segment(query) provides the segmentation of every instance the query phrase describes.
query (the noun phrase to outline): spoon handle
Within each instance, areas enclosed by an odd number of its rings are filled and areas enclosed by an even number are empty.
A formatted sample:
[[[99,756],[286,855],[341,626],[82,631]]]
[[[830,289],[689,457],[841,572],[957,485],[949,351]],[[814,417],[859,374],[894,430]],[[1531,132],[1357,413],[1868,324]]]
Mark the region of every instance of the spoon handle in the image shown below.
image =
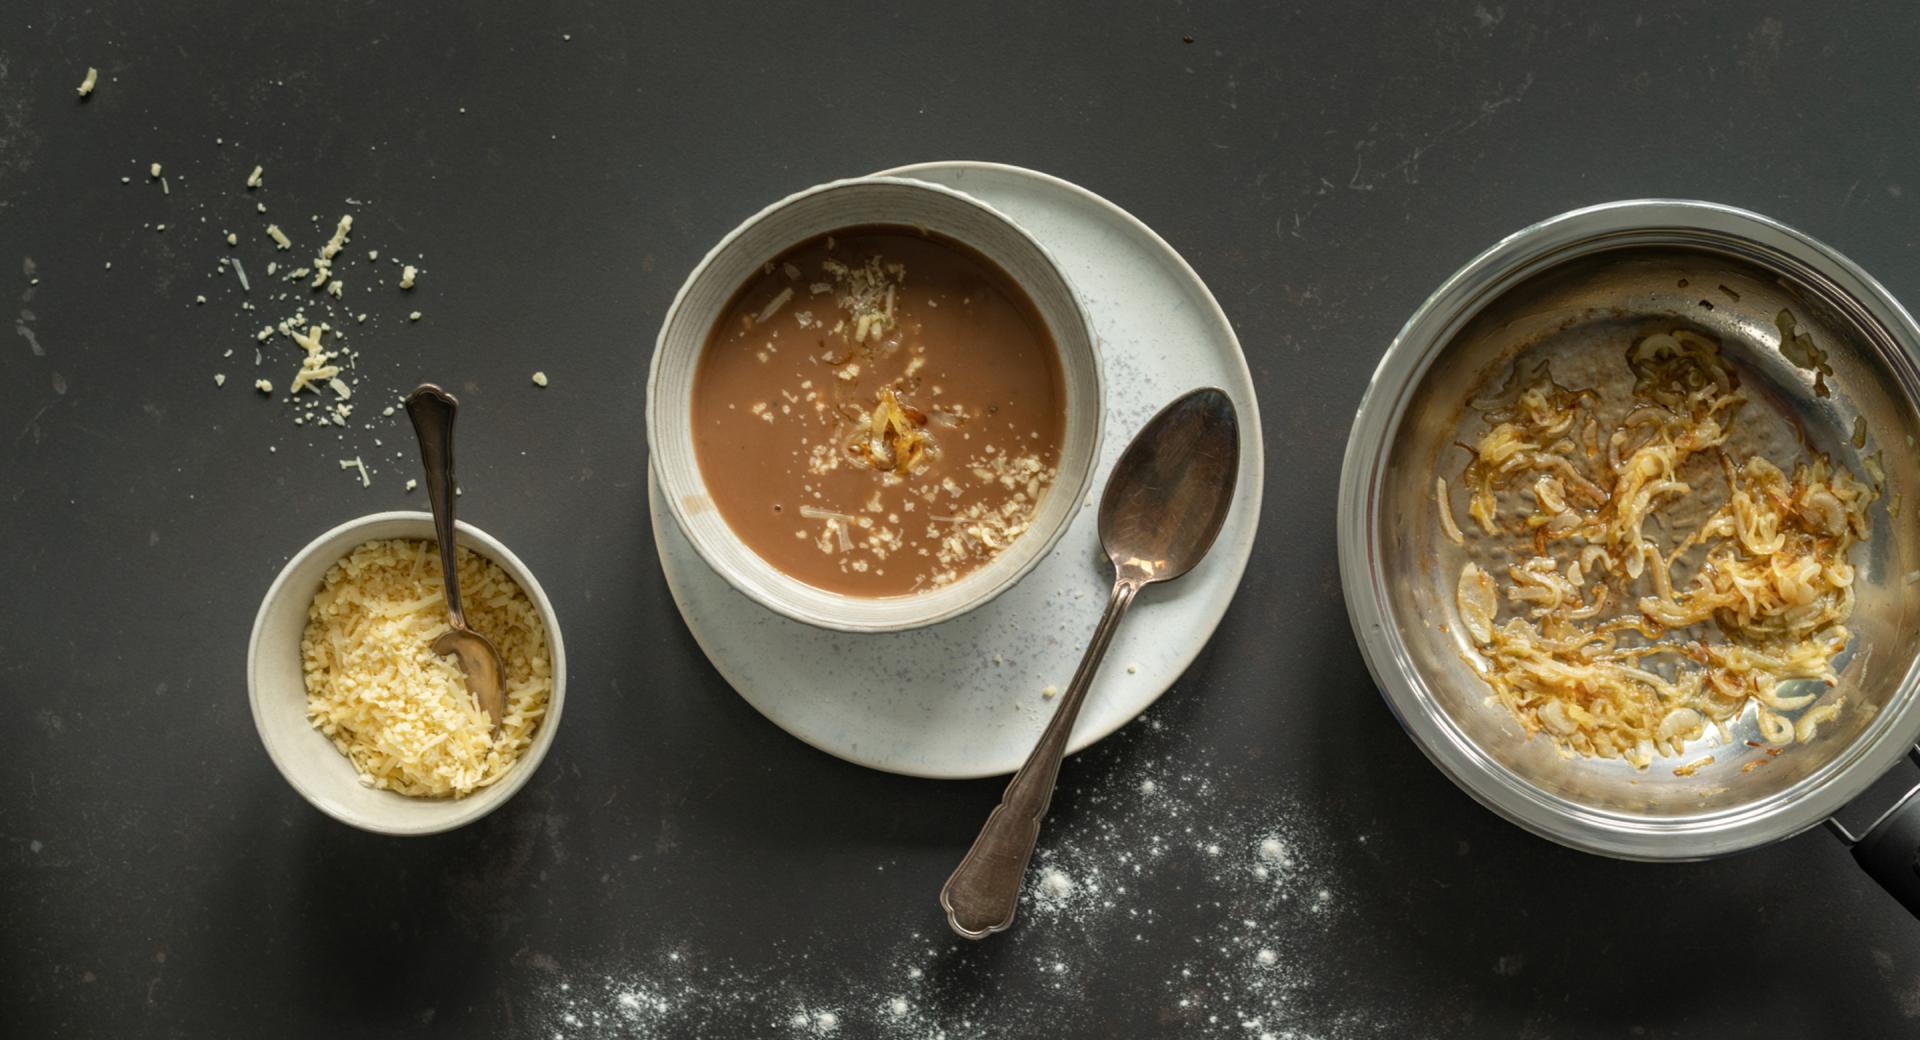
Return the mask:
[[[455,628],[466,628],[458,585],[453,468],[453,428],[458,406],[457,398],[435,384],[423,382],[406,398],[405,406],[418,438],[427,486],[427,495],[434,520],[449,613]]]
[[[1010,927],[1015,915],[1022,883],[1053,793],[1059,768],[1082,703],[1116,630],[1141,586],[1134,577],[1117,578],[1105,611],[1072,680],[1034,750],[1010,782],[1000,802],[987,819],[978,838],[941,890],[940,900],[953,931],[965,938],[977,940]]]

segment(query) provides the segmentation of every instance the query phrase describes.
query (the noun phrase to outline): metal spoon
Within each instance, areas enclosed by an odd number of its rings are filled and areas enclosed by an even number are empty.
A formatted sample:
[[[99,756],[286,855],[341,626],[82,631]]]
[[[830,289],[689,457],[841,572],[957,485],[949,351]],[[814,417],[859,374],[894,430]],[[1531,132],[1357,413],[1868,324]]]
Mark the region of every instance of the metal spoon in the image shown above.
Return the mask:
[[[1121,619],[1143,586],[1180,577],[1194,567],[1208,551],[1229,512],[1238,470],[1239,442],[1236,411],[1224,391],[1210,388],[1191,391],[1164,408],[1144,426],[1117,461],[1100,504],[1100,537],[1116,571],[1109,603],[1079,667],[1033,752],[1015,775],[972,847],[941,890],[940,900],[952,929],[962,937],[978,940],[1012,925],[1019,893],[1050,800],[1066,745],[1083,701]]]
[[[436,384],[426,383],[413,390],[404,403],[418,437],[440,553],[450,629],[431,644],[435,654],[456,654],[478,706],[489,715],[496,730],[500,727],[505,711],[504,666],[493,644],[466,624],[460,598],[456,554],[452,435],[458,400]]]

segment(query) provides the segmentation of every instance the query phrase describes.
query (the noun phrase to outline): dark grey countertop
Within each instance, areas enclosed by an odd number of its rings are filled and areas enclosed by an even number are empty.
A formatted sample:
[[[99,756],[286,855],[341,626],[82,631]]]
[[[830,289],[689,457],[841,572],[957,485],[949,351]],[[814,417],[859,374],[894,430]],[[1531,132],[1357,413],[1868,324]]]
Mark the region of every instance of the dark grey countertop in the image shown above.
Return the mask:
[[[1693,196],[1753,207],[1828,240],[1909,301],[1920,300],[1911,194],[1920,193],[1920,10],[1898,3],[1281,5],[264,4],[14,4],[0,24],[0,264],[11,300],[0,360],[0,689],[10,717],[0,771],[0,1015],[10,1036],[1290,1036],[1893,1036],[1920,1033],[1920,925],[1856,871],[1842,846],[1818,832],[1719,862],[1654,867],[1558,849],[1482,811],[1427,763],[1382,706],[1349,633],[1334,561],[1333,494],[1347,425],[1375,359],[1423,295],[1469,256],[1524,223],[1585,203],[1632,196]],[[945,936],[933,895],[998,793],[997,782],[935,783],[871,773],[802,746],[734,697],[680,624],[647,533],[641,400],[653,333],[681,277],[719,236],[768,200],[825,179],[933,157],[999,159],[1071,178],[1132,210],[1192,261],[1239,330],[1262,399],[1269,467],[1261,537],[1234,609],[1193,668],[1141,722],[1067,765],[1047,845],[1076,888],[996,942],[968,948]],[[324,819],[281,781],[258,744],[246,702],[243,651],[259,596],[290,553],[342,518],[406,505],[406,430],[369,407],[340,442],[250,392],[253,315],[214,270],[232,226],[254,271],[273,257],[240,179],[262,162],[273,220],[356,214],[355,248],[425,256],[429,274],[412,294],[369,293],[361,378],[392,393],[430,375],[463,392],[463,514],[515,547],[554,596],[571,654],[569,706],[550,759],[513,803],[476,826],[434,839],[383,840]],[[367,490],[336,464],[377,437],[388,450]],[[1255,877],[1265,837],[1282,838],[1289,863]],[[72,93],[90,64],[103,80],[85,104]]]

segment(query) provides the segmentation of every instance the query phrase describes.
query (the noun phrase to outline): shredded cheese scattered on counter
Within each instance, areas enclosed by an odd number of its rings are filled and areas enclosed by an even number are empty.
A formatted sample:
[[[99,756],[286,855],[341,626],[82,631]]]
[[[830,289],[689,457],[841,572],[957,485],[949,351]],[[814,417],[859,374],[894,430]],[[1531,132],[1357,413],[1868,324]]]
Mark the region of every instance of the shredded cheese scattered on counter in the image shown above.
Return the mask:
[[[98,77],[97,68],[89,67],[85,77],[77,89],[78,97],[87,98],[95,89]]]
[[[306,352],[301,367],[294,376],[289,388],[289,396],[296,395],[305,387],[324,385],[340,374],[340,367],[326,363],[336,355],[324,349],[321,336],[327,330],[323,324],[301,330],[289,328],[288,335]]]

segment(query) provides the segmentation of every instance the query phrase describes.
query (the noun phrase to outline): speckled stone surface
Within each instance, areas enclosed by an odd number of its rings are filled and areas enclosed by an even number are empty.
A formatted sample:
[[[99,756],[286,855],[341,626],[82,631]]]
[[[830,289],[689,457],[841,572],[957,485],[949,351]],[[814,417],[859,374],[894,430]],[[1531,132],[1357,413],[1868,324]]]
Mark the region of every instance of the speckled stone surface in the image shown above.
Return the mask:
[[[1476,251],[1536,218],[1615,197],[1700,196],[1762,211],[1830,242],[1911,304],[1920,301],[1918,10],[1901,3],[1636,3],[824,5],[493,2],[484,4],[28,3],[0,16],[0,704],[0,1034],[30,1037],[1230,1037],[1898,1037],[1920,1033],[1920,929],[1822,833],[1706,864],[1626,865],[1558,849],[1498,820],[1449,784],[1404,736],[1374,690],[1349,631],[1334,560],[1333,497],[1346,428],[1379,353],[1421,298]],[[783,733],[732,692],[681,622],[650,534],[640,406],[652,337],[676,286],[716,239],[766,200],[830,179],[943,156],[997,160],[1057,174],[1114,201],[1163,235],[1211,287],[1245,346],[1266,434],[1266,492],[1246,576],[1212,640],[1146,716],[1067,763],[1042,852],[1085,893],[1068,911],[1030,902],[1014,932],[977,948],[944,937],[934,895],[999,793],[999,783],[908,779],[844,763]],[[295,427],[283,403],[250,396],[252,329],[285,313],[214,273],[229,228],[257,274],[271,218],[309,247],[343,211],[356,215],[354,245],[422,266],[413,291],[357,272],[359,376],[369,404],[431,376],[461,394],[462,515],[508,544],[540,577],[565,626],[571,671],[566,718],[547,762],[513,802],[475,826],[431,840],[382,840],[323,818],[278,779],[245,707],[244,648],[258,599],[291,552],[342,518],[416,504],[404,419],[367,406],[347,431]],[[255,162],[266,165],[265,216],[240,184]],[[1277,833],[1298,880],[1256,852]],[[366,455],[373,486],[338,468],[341,455]],[[92,64],[102,75],[84,104],[73,92]]]

